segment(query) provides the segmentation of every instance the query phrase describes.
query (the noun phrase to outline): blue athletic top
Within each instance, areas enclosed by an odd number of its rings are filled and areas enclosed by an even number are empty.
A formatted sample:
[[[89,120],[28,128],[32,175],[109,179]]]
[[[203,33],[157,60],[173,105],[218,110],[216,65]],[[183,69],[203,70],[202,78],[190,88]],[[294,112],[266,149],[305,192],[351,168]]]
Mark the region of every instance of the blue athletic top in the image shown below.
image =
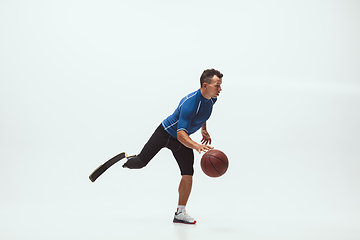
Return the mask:
[[[187,95],[180,101],[179,105],[172,115],[163,120],[162,125],[169,134],[175,138],[177,138],[177,132],[183,130],[189,135],[194,133],[201,128],[204,123],[208,120],[212,112],[213,106],[217,100],[217,98],[206,99],[202,95],[200,89],[196,91]]]

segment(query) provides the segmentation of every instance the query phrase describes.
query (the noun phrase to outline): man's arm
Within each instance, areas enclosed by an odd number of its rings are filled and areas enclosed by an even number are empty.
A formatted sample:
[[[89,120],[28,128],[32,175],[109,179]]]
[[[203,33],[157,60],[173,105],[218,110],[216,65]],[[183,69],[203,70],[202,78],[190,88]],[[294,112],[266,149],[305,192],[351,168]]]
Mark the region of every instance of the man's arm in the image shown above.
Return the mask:
[[[208,145],[203,145],[199,144],[192,140],[189,136],[184,130],[181,130],[177,132],[177,139],[185,146],[189,148],[194,149],[199,152],[199,155],[202,151],[205,152],[209,150],[214,148]]]
[[[201,133],[203,137],[201,141],[201,143],[207,145],[207,144],[211,144],[211,138],[208,132],[207,133],[206,123],[206,121],[201,128]]]

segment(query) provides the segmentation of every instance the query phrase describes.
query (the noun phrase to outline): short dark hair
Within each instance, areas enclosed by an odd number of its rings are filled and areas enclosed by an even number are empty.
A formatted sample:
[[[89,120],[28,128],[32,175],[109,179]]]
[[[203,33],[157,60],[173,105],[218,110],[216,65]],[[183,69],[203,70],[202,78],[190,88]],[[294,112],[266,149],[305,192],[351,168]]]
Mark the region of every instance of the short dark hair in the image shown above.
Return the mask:
[[[205,82],[210,84],[212,80],[212,79],[215,75],[219,78],[221,79],[223,76],[223,75],[220,71],[213,69],[207,69],[205,70],[204,70],[200,78],[200,83],[202,88],[203,87],[203,83],[205,83]]]

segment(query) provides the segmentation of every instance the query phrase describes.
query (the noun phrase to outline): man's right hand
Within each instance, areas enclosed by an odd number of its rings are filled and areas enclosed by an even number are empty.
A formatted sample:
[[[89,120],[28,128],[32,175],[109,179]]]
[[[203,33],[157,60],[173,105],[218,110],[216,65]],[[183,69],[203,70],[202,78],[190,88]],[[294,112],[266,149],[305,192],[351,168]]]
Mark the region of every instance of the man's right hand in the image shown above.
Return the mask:
[[[200,155],[202,151],[203,152],[207,152],[207,151],[212,149],[214,148],[208,145],[205,145],[197,144],[195,148],[196,152],[197,150]]]

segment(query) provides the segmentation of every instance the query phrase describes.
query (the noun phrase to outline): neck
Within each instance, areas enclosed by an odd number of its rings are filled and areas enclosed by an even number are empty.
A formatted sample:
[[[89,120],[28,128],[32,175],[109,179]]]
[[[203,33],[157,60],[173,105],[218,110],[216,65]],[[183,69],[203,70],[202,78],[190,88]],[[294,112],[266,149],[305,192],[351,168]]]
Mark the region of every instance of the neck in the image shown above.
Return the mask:
[[[201,93],[203,97],[207,99],[211,99],[211,97],[207,95],[206,90],[204,88],[200,88]]]

